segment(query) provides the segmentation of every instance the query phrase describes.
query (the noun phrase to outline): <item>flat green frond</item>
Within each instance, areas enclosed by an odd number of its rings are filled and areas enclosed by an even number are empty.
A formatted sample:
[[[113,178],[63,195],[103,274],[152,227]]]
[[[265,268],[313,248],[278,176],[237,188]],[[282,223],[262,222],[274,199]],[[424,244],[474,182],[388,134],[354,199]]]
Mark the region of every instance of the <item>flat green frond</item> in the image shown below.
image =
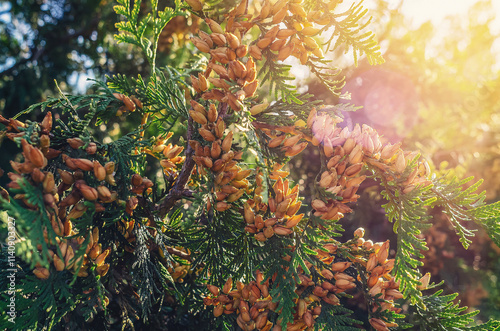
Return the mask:
[[[355,331],[360,329],[356,325],[362,324],[362,322],[351,317],[353,312],[346,308],[341,305],[336,306],[327,304],[322,304],[322,308],[321,313],[315,322],[314,329],[320,331],[318,330],[331,331]]]
[[[431,226],[425,207],[422,203],[421,196],[429,189],[425,187],[418,187],[407,194],[403,194],[396,182],[387,182],[382,175],[381,180],[384,189],[380,194],[389,201],[383,206],[389,219],[393,224],[394,232],[398,234],[394,273],[396,280],[400,282],[399,291],[414,304],[424,307],[424,303],[421,299],[421,291],[417,288],[421,274],[418,267],[424,264],[419,260],[424,257],[420,251],[428,249],[425,240],[419,237],[422,230]]]
[[[289,73],[291,66],[276,61],[276,55],[272,53],[268,48],[264,52],[266,59],[266,61],[259,71],[258,75],[262,77],[261,85],[268,82],[270,86],[270,92],[273,93],[276,99],[281,99],[288,103],[294,103],[301,104],[302,102],[298,97],[296,87],[288,83],[290,81],[294,79]]]
[[[468,237],[474,236],[474,230],[469,229],[462,223],[473,221],[481,225],[484,221],[478,217],[481,213],[477,213],[473,210],[477,210],[476,202],[484,200],[485,192],[475,193],[482,181],[477,182],[467,188],[463,187],[474,178],[470,177],[462,180],[454,179],[450,182],[442,178],[437,178],[433,180],[433,184],[432,195],[435,199],[433,205],[442,207],[444,211],[449,217],[450,221],[454,227],[457,234],[460,238],[462,244],[466,249],[470,245],[471,241]],[[495,234],[495,228],[490,228]],[[497,234],[492,236],[498,236],[498,231]]]
[[[376,41],[374,33],[369,31],[363,32],[364,28],[370,23],[371,18],[362,23],[362,20],[364,20],[368,10],[362,6],[363,1],[352,4],[348,10],[342,13],[332,15],[332,21],[321,30],[325,31],[329,31],[330,27],[334,29],[331,37],[326,43],[326,47],[327,51],[332,51],[336,49],[341,45],[345,46],[347,50],[352,48],[355,65],[357,65],[359,57],[364,54],[367,56],[367,60],[371,65],[384,63],[380,50],[380,47]]]
[[[161,32],[169,21],[176,16],[185,15],[182,11],[180,4],[177,0],[174,8],[166,7],[162,10],[158,10],[158,1],[151,1],[152,9],[152,13],[147,13],[144,17],[140,18],[141,0],[134,0],[133,6],[130,8],[130,2],[126,1],[118,1],[121,5],[113,7],[116,13],[123,16],[125,20],[114,24],[120,34],[114,36],[119,43],[127,43],[135,45],[141,48],[153,70],[152,69],[153,78],[156,73],[156,68],[155,70],[157,49],[159,37]]]
[[[458,305],[461,302],[453,303],[458,294],[442,295],[443,290],[440,290],[431,295],[423,296],[422,299],[426,309],[414,305],[410,310],[410,321],[414,326],[414,330],[441,330],[445,331],[452,330],[495,330],[500,324],[498,321],[491,321],[483,324],[468,326],[474,322],[473,316],[477,315],[478,311],[473,311],[468,313],[464,313],[468,307]]]
[[[314,73],[319,80],[336,96],[340,96],[342,88],[345,86],[345,77],[341,75],[341,69],[329,66],[330,60],[318,59],[314,58],[309,58],[307,63],[312,73]]]

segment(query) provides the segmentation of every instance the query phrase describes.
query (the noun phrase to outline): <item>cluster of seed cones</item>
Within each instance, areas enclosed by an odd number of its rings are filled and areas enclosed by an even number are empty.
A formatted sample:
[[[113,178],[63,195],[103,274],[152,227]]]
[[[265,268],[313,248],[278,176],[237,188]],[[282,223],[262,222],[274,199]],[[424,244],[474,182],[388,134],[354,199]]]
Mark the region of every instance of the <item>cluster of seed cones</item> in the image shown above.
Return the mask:
[[[164,137],[160,137],[156,140],[154,145],[150,147],[149,146],[144,149],[144,152],[160,160],[160,164],[162,167],[166,175],[175,175],[177,168],[180,164],[183,164],[185,160],[185,156],[180,156],[184,149],[184,147],[180,146],[170,143],[167,145],[165,145],[166,141],[174,134],[170,132]]]
[[[338,220],[352,209],[345,204],[351,202],[356,202],[359,197],[356,193],[361,184],[366,178],[362,171],[366,165],[381,170],[388,180],[401,178],[408,165],[417,154],[403,152],[399,144],[393,145],[389,143],[383,145],[376,131],[367,125],[360,126],[356,125],[352,131],[347,128],[335,127],[341,122],[340,118],[326,114],[318,114],[314,109],[310,114],[307,125],[312,131],[312,144],[321,147],[326,158],[326,170],[322,172],[318,185],[326,191],[343,199],[335,199],[319,198],[312,201],[312,206],[315,210],[314,215],[326,220]],[[409,193],[416,187],[430,184],[428,177],[430,173],[430,169],[426,161],[419,160],[417,165],[405,180],[400,181],[402,193]]]
[[[339,1],[332,1],[321,10],[313,10],[307,13],[302,4],[302,0],[278,0],[273,4],[269,1],[264,1],[257,15],[247,14],[246,8],[249,1],[245,0],[228,15],[226,26],[226,32],[234,35],[237,39],[230,36],[224,35],[224,31],[217,23],[207,20],[213,33],[223,34],[214,36],[209,40],[201,36],[193,42],[203,52],[211,52],[212,45],[224,46],[226,41],[233,47],[239,57],[243,57],[247,50],[253,58],[260,60],[264,57],[274,60],[284,61],[290,56],[296,57],[302,64],[306,64],[311,56],[318,58],[323,58],[323,53],[313,36],[321,33],[322,29],[314,27],[315,25],[324,27],[333,21],[334,17],[333,12]],[[241,47],[241,41],[246,33],[256,25],[262,30],[259,37],[251,43],[249,47]],[[187,1],[195,11],[201,11],[203,7],[199,0]],[[221,62],[231,61],[232,55],[225,52],[219,51]]]
[[[293,233],[292,229],[299,223],[304,214],[296,214],[300,208],[301,204],[298,200],[299,188],[297,184],[290,190],[288,179],[283,180],[280,176],[273,186],[274,197],[269,197],[267,205],[262,202],[261,190],[257,189],[262,187],[262,177],[258,175],[256,181],[256,191],[253,199],[249,199],[244,205],[244,218],[246,223],[245,232],[253,233],[256,240],[261,241],[265,241],[275,235],[287,235]],[[265,214],[269,216],[264,220]],[[268,209],[270,213],[267,213]]]
[[[322,248],[316,251],[320,268],[306,261],[307,273],[299,267],[299,274],[296,283],[296,293],[299,297],[294,302],[293,322],[287,323],[286,330],[313,330],[315,320],[321,313],[322,305],[340,305],[340,298],[347,292],[351,292],[355,289],[365,291],[371,300],[374,317],[370,319],[371,325],[377,330],[387,330],[398,325],[393,322],[384,321],[383,311],[388,310],[398,312],[402,309],[394,307],[394,300],[401,298],[402,294],[398,291],[399,285],[390,274],[394,264],[394,259],[388,259],[389,241],[382,243],[374,243],[370,240],[363,240],[364,231],[361,227],[354,232],[354,239],[345,244],[331,243],[325,243]],[[235,289],[232,278],[228,279],[221,289],[212,285],[206,285],[210,293],[204,300],[205,305],[214,307],[213,313],[217,317],[223,314],[237,314],[237,323],[244,330],[282,330],[281,321],[278,310],[279,302],[274,302],[269,290],[278,285],[280,281],[276,275],[266,280],[262,272],[256,271],[256,279],[246,284],[237,281]],[[338,259],[339,251],[347,249],[352,254],[350,259]],[[285,260],[290,261],[291,256],[284,256]]]
[[[214,104],[210,103],[208,111],[200,104],[192,99],[191,104],[193,108],[190,112],[193,119],[202,126],[197,130],[203,139],[204,146],[198,140],[190,140],[189,143],[194,152],[193,159],[198,166],[198,171],[202,174],[206,174],[207,169],[214,174],[214,192],[216,199],[215,209],[219,211],[223,211],[231,208],[231,203],[237,200],[245,193],[249,183],[246,178],[252,173],[250,169],[243,170],[238,164],[238,160],[242,158],[243,151],[233,151],[233,132],[231,131],[224,136],[226,128],[224,121],[219,114]]]
[[[85,171],[93,172],[95,176],[108,182],[114,182],[111,172],[107,171],[113,164],[102,165],[97,161],[93,161],[83,158],[71,158],[63,154],[62,159],[73,173],[58,168],[60,183],[56,187],[56,179],[51,171],[42,171],[47,166],[48,160],[61,156],[62,151],[51,148],[50,133],[52,129],[52,115],[49,111],[42,122],[35,125],[35,131],[30,137],[26,137],[24,130],[26,124],[16,120],[7,120],[0,118],[1,123],[7,125],[8,137],[13,140],[20,139],[24,158],[24,162],[20,163],[12,161],[11,164],[15,172],[7,174],[12,182],[6,185],[14,191],[25,192],[14,195],[14,199],[19,200],[29,209],[39,210],[40,206],[34,204],[32,199],[27,195],[30,190],[23,186],[27,184],[33,186],[33,190],[39,188],[43,191],[44,212],[50,221],[51,228],[43,228],[44,239],[48,246],[49,260],[57,271],[69,270],[74,273],[78,271],[78,276],[84,277],[88,276],[88,268],[92,263],[96,265],[96,270],[99,275],[106,275],[110,265],[103,262],[109,253],[109,249],[103,251],[102,246],[99,242],[99,229],[95,228],[87,234],[79,234],[74,231],[71,220],[81,217],[87,210],[91,203],[96,210],[103,210],[103,206],[95,200],[103,201],[111,199],[111,193],[107,187],[103,186],[96,189],[87,185],[83,179]],[[50,270],[38,264],[33,271],[38,278],[47,279],[50,275]],[[68,145],[72,148],[84,147],[84,142],[77,138],[68,139]],[[74,252],[79,249],[88,240],[84,256],[76,261]],[[97,147],[95,143],[88,143],[84,152],[91,156],[96,153]],[[65,198],[60,199],[70,187],[74,189]],[[25,139],[30,139],[31,144]]]

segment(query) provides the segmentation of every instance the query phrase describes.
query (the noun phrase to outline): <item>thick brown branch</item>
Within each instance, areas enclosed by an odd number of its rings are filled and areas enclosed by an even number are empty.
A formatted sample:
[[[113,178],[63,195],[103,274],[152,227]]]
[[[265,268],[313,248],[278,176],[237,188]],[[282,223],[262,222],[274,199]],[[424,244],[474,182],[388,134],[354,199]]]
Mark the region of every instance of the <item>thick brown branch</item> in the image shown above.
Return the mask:
[[[185,155],[186,159],[173,187],[165,197],[161,199],[155,209],[158,211],[158,216],[163,219],[166,215],[172,208],[177,201],[183,197],[191,196],[191,191],[185,189],[185,186],[189,179],[194,167],[195,163],[193,159],[193,155],[194,151],[189,144],[189,140],[191,139],[193,127],[193,122],[191,118],[188,119],[187,140],[187,145]]]

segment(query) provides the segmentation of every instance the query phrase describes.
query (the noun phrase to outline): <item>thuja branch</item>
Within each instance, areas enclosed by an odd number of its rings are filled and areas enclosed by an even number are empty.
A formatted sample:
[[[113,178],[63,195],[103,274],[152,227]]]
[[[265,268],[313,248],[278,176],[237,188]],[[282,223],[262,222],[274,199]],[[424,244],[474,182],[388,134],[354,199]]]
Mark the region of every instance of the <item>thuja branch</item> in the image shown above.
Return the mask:
[[[186,158],[182,168],[173,187],[165,197],[161,199],[156,208],[157,211],[160,218],[164,218],[174,205],[177,201],[183,197],[191,196],[191,192],[185,189],[185,186],[189,179],[194,167],[195,163],[193,159],[193,150],[189,143],[187,145],[185,154]],[[192,136],[193,125],[193,121],[191,117],[188,120],[187,139],[188,143]]]

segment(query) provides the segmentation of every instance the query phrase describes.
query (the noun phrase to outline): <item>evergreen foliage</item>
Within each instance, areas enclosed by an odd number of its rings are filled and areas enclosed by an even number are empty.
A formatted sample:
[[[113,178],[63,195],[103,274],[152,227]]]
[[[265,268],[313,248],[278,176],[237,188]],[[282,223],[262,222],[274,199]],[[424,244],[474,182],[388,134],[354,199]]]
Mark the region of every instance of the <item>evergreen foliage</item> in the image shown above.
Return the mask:
[[[482,181],[469,185],[471,178],[462,180],[432,175],[426,159],[388,143],[370,126],[341,127],[341,110],[355,110],[355,105],[337,105],[332,109],[296,91],[285,60],[291,56],[310,67],[328,89],[338,95],[343,84],[338,72],[324,73],[329,65],[322,53],[342,47],[353,50],[354,63],[363,54],[371,64],[383,63],[373,32],[367,31],[366,9],[359,3],[340,13],[336,13],[338,1],[279,1],[272,3],[209,1],[204,6],[199,0],[175,1],[174,8],[159,9],[157,1],[151,0],[151,13],[141,16],[141,0],[118,2],[114,9],[125,20],[116,24],[118,41],[141,48],[151,68],[149,77],[117,75],[95,82],[94,93],[82,96],[62,95],[33,105],[11,120],[0,116],[5,135],[21,148],[24,162],[12,161],[13,172],[8,174],[10,181],[0,198],[5,224],[11,216],[16,222],[16,309],[15,324],[2,316],[1,328],[26,329],[108,329],[173,328],[238,330],[355,330],[360,324],[378,330],[402,328],[474,330],[494,330],[500,323],[494,320],[474,326],[474,314],[453,302],[457,294],[443,295],[441,290],[426,296],[422,292],[438,287],[419,271],[426,243],[419,235],[432,224],[429,208],[442,208],[466,249],[474,233],[469,221],[483,227],[498,245],[500,236],[498,204],[484,204],[485,193],[475,193]],[[361,183],[370,176],[383,187],[384,208],[397,236],[395,259],[389,259],[389,241],[373,243],[360,227],[346,243],[338,240],[344,228],[341,219],[355,208]],[[194,42],[190,66],[156,68],[159,35],[170,20],[189,11],[206,19]],[[284,164],[307,148],[320,150],[322,171],[313,180],[316,188],[312,199],[301,198],[299,185],[291,180]],[[114,140],[98,141],[95,128],[117,119],[134,122],[141,121],[131,132],[123,132]],[[346,306],[358,292],[366,305],[366,319],[359,321]],[[274,104],[259,101],[259,79],[274,91]],[[47,113],[41,123],[22,119],[35,109]],[[334,30],[323,48],[311,37]],[[13,295],[2,287],[2,309]]]

